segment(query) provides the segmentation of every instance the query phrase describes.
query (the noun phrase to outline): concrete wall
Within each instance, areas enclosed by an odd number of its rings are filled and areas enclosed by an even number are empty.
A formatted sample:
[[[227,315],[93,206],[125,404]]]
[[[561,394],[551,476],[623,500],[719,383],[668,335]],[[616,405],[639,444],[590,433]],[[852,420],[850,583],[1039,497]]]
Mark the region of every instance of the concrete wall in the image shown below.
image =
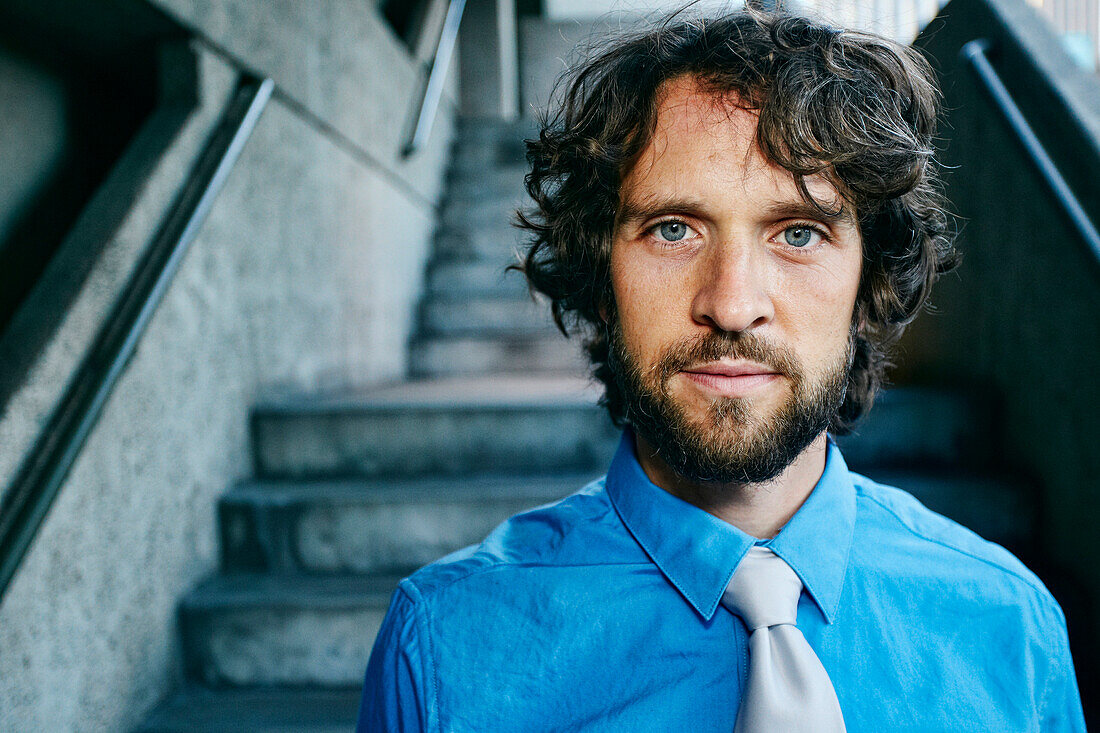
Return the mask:
[[[974,28],[993,41],[992,63],[1095,223],[1100,221],[1100,182],[1095,173],[1100,161],[1100,85],[1067,57],[1054,36],[1029,6],[1009,0],[955,0],[945,10],[947,22],[934,24],[919,41],[941,70],[947,112],[942,140],[947,190],[965,224],[959,244],[965,259],[958,273],[942,280],[933,296],[940,312],[917,321],[903,344],[909,379],[968,383],[992,390],[1003,408],[1002,449],[1006,469],[1035,480],[1041,490],[1035,501],[1040,508],[1037,556],[1029,559],[1065,607],[1085,704],[1096,705],[1099,676],[1096,639],[1100,636],[1100,569],[1095,561],[1100,548],[1096,525],[1100,517],[1100,383],[1094,376],[1100,369],[1100,261],[1089,251],[970,71],[957,57],[960,46],[974,37]]]
[[[686,0],[544,0],[544,17],[523,17],[520,25],[521,114],[532,116],[547,106],[551,91],[561,73],[585,58],[593,47],[599,47],[617,34],[638,30],[669,13],[690,5]],[[911,42],[917,31],[933,17],[943,0],[902,0],[889,6],[855,0],[804,0],[784,6],[834,25],[865,30],[890,36],[903,43]],[[744,3],[739,0],[701,0],[686,8],[686,15],[710,14],[715,15],[743,10]]]
[[[409,332],[434,223],[455,106],[453,83],[429,148],[413,161],[400,162],[401,126],[415,88],[415,62],[368,4],[333,0],[323,3],[253,3],[248,0],[163,0],[164,7],[200,34],[202,105],[161,161],[125,222],[109,244],[57,333],[0,420],[0,485],[6,486],[144,245],[148,241],[221,110],[242,63],[275,78],[281,89],[268,107],[11,585],[0,606],[0,730],[126,730],[181,681],[175,608],[182,593],[217,565],[215,502],[231,483],[251,473],[246,411],[260,396],[275,388],[305,391],[391,380],[403,376]]]
[[[518,112],[517,50],[514,46],[518,41],[514,12],[507,12],[506,3],[499,0],[467,0],[463,14],[459,37],[459,43],[463,60],[461,80],[461,111],[464,116],[512,119]],[[507,28],[513,28],[509,36]]]
[[[642,28],[646,22],[645,17],[635,13],[623,12],[601,15],[595,18],[585,17],[563,20],[552,20],[531,16],[521,18],[519,23],[520,39],[519,47],[520,65],[520,108],[523,116],[536,117],[552,103],[551,94],[562,92],[555,87],[562,74],[584,61],[594,49],[598,49],[619,34]]]
[[[591,19],[610,13],[664,13],[676,10],[688,4],[688,0],[543,0],[544,14],[551,20]],[[696,0],[693,8],[709,12],[724,12],[734,9],[739,9],[744,3],[737,0]]]

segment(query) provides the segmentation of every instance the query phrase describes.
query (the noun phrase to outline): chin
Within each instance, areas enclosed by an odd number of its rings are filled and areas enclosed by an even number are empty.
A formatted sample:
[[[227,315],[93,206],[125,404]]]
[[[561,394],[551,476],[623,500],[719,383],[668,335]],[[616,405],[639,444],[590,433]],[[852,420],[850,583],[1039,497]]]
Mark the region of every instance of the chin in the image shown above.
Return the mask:
[[[733,430],[742,440],[746,431],[752,432],[776,420],[780,413],[789,408],[793,396],[786,389],[783,394],[761,394],[733,397],[699,393],[679,398],[670,394],[673,404],[686,423],[701,431],[711,430],[728,434]]]
[[[659,401],[648,405],[649,420],[644,418],[635,426],[676,473],[689,480],[701,483],[728,484],[756,484],[768,482],[780,475],[824,430],[827,422],[822,412],[806,409],[791,395],[769,399],[763,397],[709,398],[701,406],[694,400],[678,399],[671,393],[662,406]]]

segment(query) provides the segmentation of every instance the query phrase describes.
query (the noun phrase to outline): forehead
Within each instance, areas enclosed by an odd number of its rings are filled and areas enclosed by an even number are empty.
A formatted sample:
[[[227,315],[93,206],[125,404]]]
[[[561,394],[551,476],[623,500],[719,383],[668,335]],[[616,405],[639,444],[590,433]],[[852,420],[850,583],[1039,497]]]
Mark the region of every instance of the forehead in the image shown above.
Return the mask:
[[[650,142],[678,135],[707,133],[713,136],[717,134],[725,137],[727,141],[750,141],[755,134],[757,115],[753,110],[744,108],[738,95],[734,92],[716,92],[705,87],[695,77],[683,75],[664,82],[657,90],[657,112],[654,137]]]
[[[774,200],[804,202],[792,173],[765,158],[756,141],[758,116],[755,111],[743,108],[736,93],[711,91],[690,76],[680,76],[666,82],[658,89],[656,114],[653,132],[645,148],[623,178],[621,195],[625,202],[637,203],[639,198],[666,193],[649,189],[672,187],[690,189],[718,186],[748,195]],[[805,176],[806,189],[816,201],[831,209],[839,209],[843,201],[837,189],[822,175]]]

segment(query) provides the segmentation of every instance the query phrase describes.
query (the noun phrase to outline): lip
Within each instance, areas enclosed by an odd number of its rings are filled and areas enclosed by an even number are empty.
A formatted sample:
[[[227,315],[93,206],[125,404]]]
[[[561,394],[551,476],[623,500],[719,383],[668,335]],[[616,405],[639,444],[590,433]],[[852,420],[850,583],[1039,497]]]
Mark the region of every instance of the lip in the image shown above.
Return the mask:
[[[746,396],[778,380],[782,375],[772,368],[753,362],[739,362],[728,363],[718,362],[695,366],[680,373],[694,383],[708,390],[727,397],[739,397]]]

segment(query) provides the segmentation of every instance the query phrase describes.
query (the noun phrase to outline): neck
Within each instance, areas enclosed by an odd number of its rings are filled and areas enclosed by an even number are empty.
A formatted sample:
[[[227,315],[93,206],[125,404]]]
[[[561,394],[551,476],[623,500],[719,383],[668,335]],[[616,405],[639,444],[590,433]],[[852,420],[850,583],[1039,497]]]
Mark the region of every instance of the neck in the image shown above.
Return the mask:
[[[761,539],[774,537],[803,504],[824,472],[827,448],[826,435],[823,431],[777,478],[761,484],[730,484],[693,482],[679,475],[658,455],[645,439],[635,434],[636,453],[640,464],[648,477],[655,485],[725,521],[750,535]]]

